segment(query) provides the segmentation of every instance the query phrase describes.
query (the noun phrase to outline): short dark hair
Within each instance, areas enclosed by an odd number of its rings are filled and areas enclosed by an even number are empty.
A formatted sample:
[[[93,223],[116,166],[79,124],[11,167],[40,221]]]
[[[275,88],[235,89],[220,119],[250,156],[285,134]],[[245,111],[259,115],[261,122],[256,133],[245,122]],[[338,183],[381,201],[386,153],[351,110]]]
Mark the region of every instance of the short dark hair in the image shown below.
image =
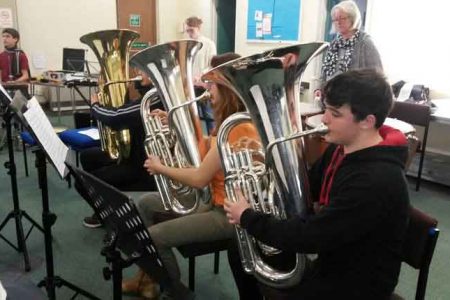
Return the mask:
[[[385,76],[373,69],[362,69],[358,70],[354,70],[343,73],[333,78],[327,82],[323,90],[324,99],[327,104],[336,107],[340,107],[346,104],[350,106],[352,114],[354,115],[356,121],[361,121],[371,114],[376,117],[376,122],[375,127],[379,128],[384,122],[393,105],[393,96],[391,87],[386,80]]]
[[[3,28],[2,34],[5,33],[9,34],[14,38],[18,40],[20,39],[20,35],[18,31],[16,29],[12,28],[5,28],[4,30]]]
[[[202,19],[199,18],[195,16],[190,16],[192,17],[187,18],[185,22],[186,24],[187,25],[191,27],[199,27],[201,26],[203,22]]]
[[[231,52],[227,52],[225,53],[213,56],[210,63],[211,67],[214,68],[220,65],[230,61],[241,57],[239,54]]]

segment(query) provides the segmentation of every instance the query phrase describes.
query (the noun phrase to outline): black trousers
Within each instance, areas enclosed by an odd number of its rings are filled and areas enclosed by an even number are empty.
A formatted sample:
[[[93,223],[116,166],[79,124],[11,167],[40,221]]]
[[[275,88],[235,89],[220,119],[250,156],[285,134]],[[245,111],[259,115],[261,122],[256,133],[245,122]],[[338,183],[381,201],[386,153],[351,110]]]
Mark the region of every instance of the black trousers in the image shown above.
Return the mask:
[[[125,161],[119,164],[110,158],[107,153],[103,152],[99,147],[94,147],[82,151],[80,155],[80,161],[83,169],[109,184],[123,191],[156,191],[157,189],[154,179],[144,168],[142,163],[131,161]]]

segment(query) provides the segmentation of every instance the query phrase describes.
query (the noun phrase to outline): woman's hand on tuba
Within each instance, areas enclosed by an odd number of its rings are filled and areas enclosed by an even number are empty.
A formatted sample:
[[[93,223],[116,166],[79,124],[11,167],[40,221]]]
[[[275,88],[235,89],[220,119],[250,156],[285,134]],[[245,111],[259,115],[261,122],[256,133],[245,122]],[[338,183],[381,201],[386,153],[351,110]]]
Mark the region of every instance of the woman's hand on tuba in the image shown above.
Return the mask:
[[[164,125],[168,125],[168,120],[167,116],[168,116],[167,112],[159,109],[155,109],[150,112],[150,116],[152,116],[160,118],[162,124]]]
[[[226,213],[226,215],[230,224],[240,224],[241,215],[246,209],[250,208],[250,206],[248,202],[243,195],[240,190],[236,189],[235,192],[237,200],[237,202],[234,202],[228,199],[225,200],[224,205],[224,209]]]
[[[144,165],[144,167],[150,175],[157,174],[159,174],[161,169],[164,165],[161,162],[158,156],[152,155],[151,155],[145,160]]]

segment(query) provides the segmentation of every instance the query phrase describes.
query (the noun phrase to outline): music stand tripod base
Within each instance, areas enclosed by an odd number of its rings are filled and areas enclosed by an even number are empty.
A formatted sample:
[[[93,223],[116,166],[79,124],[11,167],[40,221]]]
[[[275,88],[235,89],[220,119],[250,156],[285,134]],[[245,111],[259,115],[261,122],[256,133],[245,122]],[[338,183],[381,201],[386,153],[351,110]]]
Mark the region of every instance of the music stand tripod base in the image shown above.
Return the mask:
[[[0,225],[0,232],[10,220],[14,220],[15,222],[17,241],[17,246],[8,240],[5,236],[0,233],[0,238],[4,240],[8,244],[17,251],[23,253],[24,259],[25,271],[29,271],[31,270],[28,251],[26,245],[26,240],[34,227],[38,228],[42,233],[45,230],[23,210],[20,207],[18,193],[18,187],[16,173],[16,167],[14,157],[14,150],[12,138],[11,120],[14,115],[9,106],[3,116],[5,122],[6,134],[6,142],[8,147],[9,161],[3,165],[8,169],[8,174],[10,175],[13,201],[13,209],[6,217]],[[22,222],[22,217],[29,221],[32,225],[25,235]]]

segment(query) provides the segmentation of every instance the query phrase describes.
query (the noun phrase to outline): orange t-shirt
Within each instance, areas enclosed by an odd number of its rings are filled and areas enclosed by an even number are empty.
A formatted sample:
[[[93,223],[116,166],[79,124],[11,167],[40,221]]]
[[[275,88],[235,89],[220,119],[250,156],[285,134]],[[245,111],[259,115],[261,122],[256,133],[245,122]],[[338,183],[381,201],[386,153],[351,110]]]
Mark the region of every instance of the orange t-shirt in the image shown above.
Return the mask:
[[[251,139],[259,141],[259,136],[256,129],[252,123],[246,122],[238,125],[231,130],[229,137],[228,144],[234,144],[242,138],[247,137]],[[210,185],[212,193],[212,198],[213,204],[219,206],[223,206],[226,195],[225,189],[224,174],[223,170],[219,170],[214,176],[212,180]],[[217,136],[211,136],[211,147],[217,147]]]

